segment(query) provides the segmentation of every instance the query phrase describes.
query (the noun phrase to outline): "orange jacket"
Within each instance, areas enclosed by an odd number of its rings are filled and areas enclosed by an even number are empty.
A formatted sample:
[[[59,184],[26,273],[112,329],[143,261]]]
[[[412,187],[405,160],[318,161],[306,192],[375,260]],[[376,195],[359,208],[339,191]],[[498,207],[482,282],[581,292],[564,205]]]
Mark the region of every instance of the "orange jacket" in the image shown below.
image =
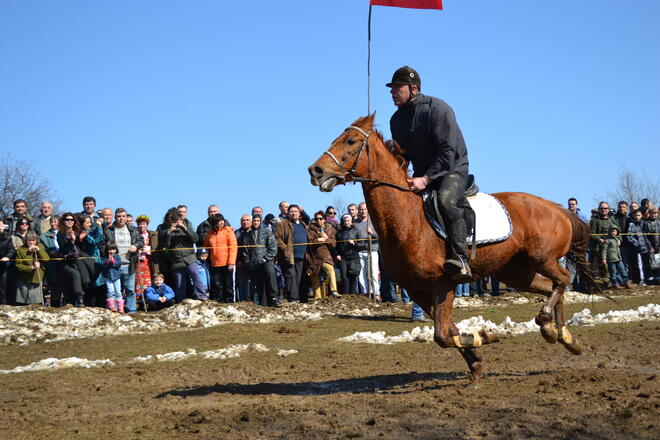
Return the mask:
[[[210,230],[207,235],[204,242],[204,247],[208,248],[209,252],[209,263],[211,267],[218,267],[236,264],[237,252],[238,252],[237,241],[233,228],[229,226],[225,226],[217,231]]]

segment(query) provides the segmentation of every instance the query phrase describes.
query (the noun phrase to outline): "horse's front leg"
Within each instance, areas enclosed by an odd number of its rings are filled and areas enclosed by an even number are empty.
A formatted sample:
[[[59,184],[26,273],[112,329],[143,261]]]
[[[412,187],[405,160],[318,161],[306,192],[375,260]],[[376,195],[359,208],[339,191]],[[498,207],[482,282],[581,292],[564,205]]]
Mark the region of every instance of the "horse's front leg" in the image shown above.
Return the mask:
[[[482,345],[482,338],[478,335],[465,334],[461,335],[459,330],[451,318],[451,313],[454,297],[454,291],[452,287],[450,290],[438,289],[433,295],[434,336],[434,340],[439,346],[444,348],[451,347],[456,347],[466,361],[471,373],[472,380],[477,383],[481,382],[483,375],[483,369],[484,365],[481,358],[476,355],[474,348]]]

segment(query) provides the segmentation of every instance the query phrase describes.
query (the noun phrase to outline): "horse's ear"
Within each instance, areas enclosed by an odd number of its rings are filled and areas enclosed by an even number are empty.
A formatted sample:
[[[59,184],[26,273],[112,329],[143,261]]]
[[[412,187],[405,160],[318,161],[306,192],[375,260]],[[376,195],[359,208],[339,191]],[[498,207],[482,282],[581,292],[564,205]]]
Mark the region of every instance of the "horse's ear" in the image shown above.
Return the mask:
[[[365,123],[367,124],[368,128],[373,128],[375,124],[374,120],[375,122],[376,111],[373,112],[373,113],[366,118]]]

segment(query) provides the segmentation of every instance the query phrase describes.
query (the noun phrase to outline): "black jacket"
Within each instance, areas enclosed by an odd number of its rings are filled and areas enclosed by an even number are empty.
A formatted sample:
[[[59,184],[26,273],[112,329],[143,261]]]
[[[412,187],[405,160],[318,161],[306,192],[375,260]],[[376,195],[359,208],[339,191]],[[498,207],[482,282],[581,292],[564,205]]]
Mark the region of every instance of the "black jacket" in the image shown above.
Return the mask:
[[[406,158],[412,162],[415,177],[421,177],[427,175],[433,182],[450,173],[469,174],[469,165],[467,149],[462,133],[456,121],[454,113],[450,106],[442,100],[437,98],[419,94],[417,98],[398,108],[391,118],[390,125],[392,137],[405,151]]]
[[[336,253],[344,259],[349,260],[359,258],[359,252],[363,250],[367,250],[367,241],[360,240],[359,232],[355,226],[348,229],[342,227],[335,237],[336,239]],[[348,243],[348,240],[358,240],[352,244]]]
[[[261,226],[258,230],[250,230],[241,234],[239,245],[246,246],[239,249],[239,253],[246,264],[252,267],[274,260],[277,253],[277,246],[274,235],[271,231]]]
[[[197,259],[193,246],[198,240],[198,236],[191,226],[185,229],[177,228],[172,233],[164,223],[157,227],[159,248],[168,250],[163,254],[168,263],[165,267],[173,271],[185,268],[191,264],[196,263]],[[163,258],[160,259],[162,264]]]
[[[0,258],[6,257],[11,260],[15,258],[16,254],[16,249],[14,245],[10,235],[4,231],[0,231]],[[0,263],[1,265],[6,263]]]

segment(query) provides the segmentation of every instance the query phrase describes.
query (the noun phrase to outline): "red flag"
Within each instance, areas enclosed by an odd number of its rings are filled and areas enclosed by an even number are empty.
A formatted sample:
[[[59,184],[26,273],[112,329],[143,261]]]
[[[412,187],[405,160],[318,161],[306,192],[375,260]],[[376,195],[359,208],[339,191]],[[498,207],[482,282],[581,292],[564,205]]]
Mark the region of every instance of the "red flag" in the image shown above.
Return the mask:
[[[370,0],[370,5],[376,5],[398,7],[405,8],[428,9],[437,9],[442,10],[442,0]]]

